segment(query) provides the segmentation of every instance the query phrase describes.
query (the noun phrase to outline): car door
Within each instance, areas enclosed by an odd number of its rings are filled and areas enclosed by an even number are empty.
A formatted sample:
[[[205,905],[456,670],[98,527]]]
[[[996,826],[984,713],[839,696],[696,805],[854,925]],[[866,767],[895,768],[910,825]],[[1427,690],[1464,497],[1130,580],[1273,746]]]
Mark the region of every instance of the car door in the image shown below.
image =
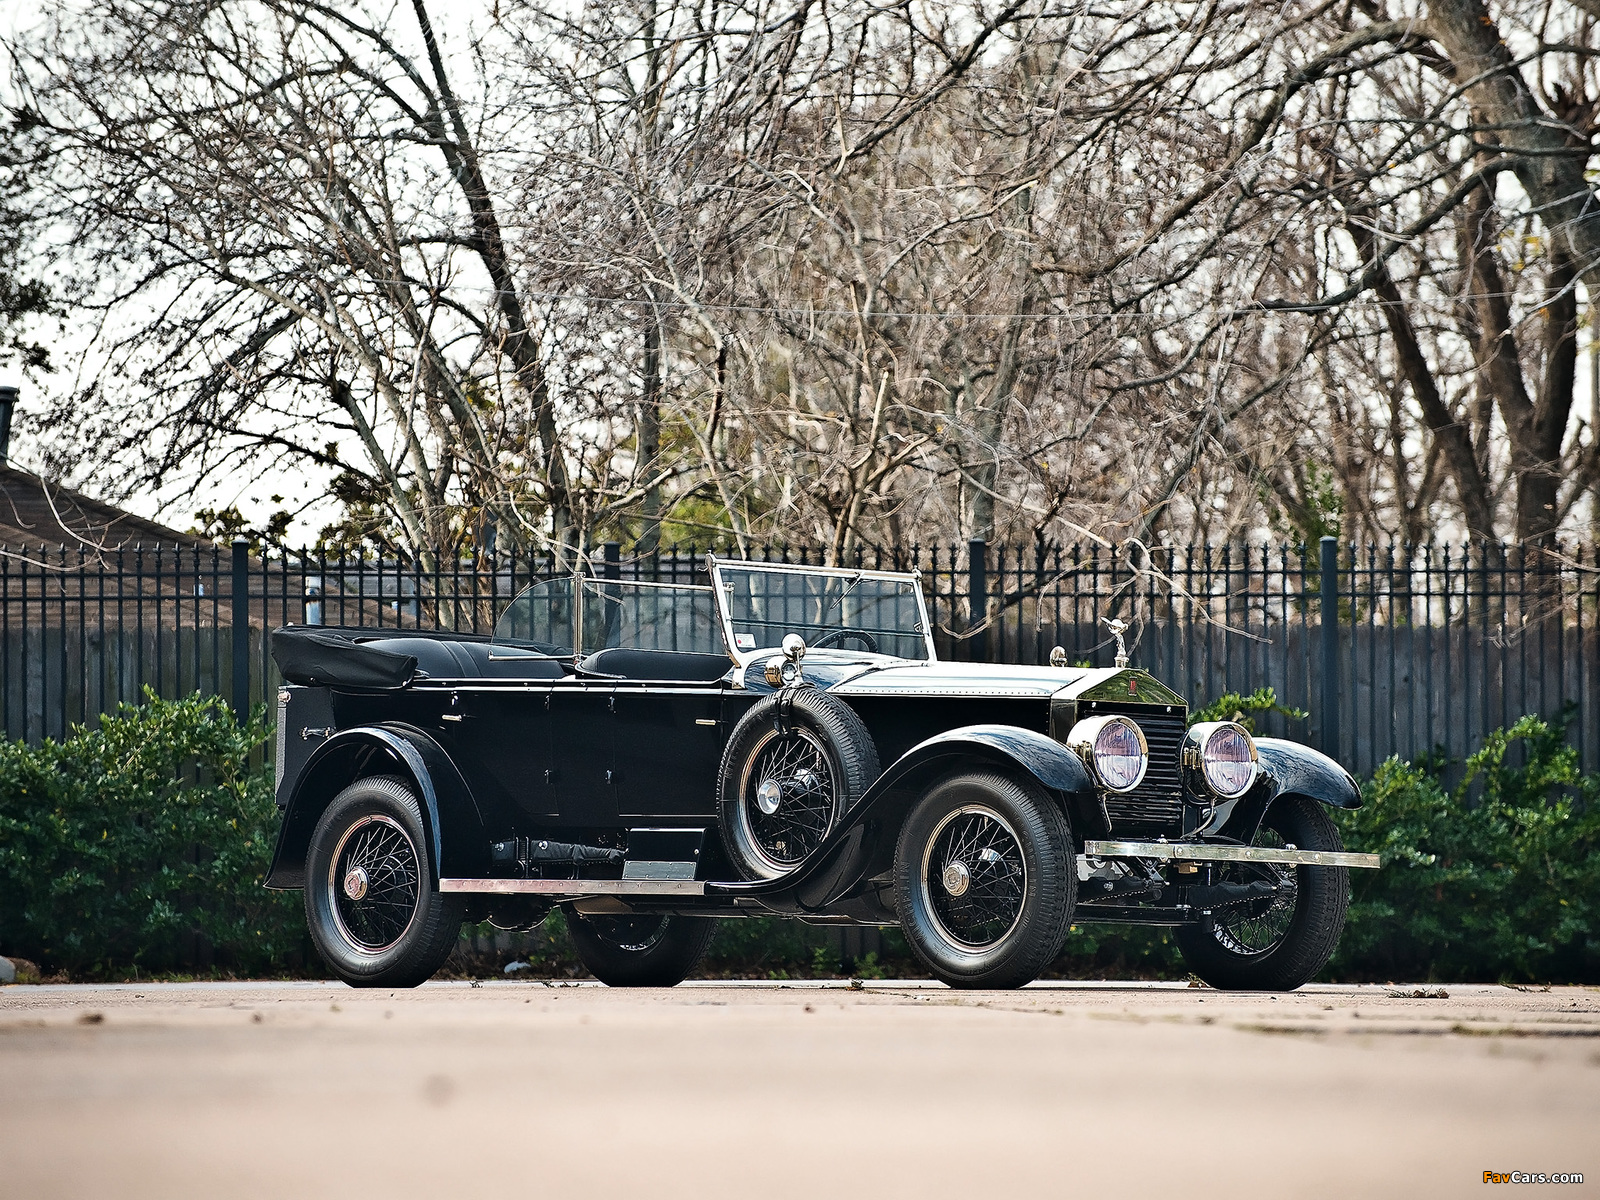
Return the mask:
[[[454,694],[442,717],[443,731],[453,744],[452,756],[472,778],[498,792],[495,807],[544,821],[557,816],[556,795],[553,786],[551,685],[505,688],[466,688]]]
[[[586,767],[596,759],[590,743],[605,735],[608,713],[592,714],[595,700],[568,672],[574,653],[575,581],[567,576],[530,584],[511,601],[497,619],[484,674],[515,683],[485,684],[464,694],[465,706],[452,727],[465,756],[464,768],[478,773],[509,798],[516,812],[545,824],[590,814],[590,806],[580,798],[594,791]]]
[[[644,681],[618,684],[614,692],[614,734],[612,752],[612,774],[619,814],[625,824],[660,816],[712,817],[716,808],[717,776],[724,739],[722,720],[723,683]]]
[[[551,773],[550,788],[561,825],[583,827],[611,827],[619,824],[619,809],[613,786],[614,772],[613,753],[614,739],[613,686],[609,681],[579,678],[560,681],[550,689],[549,725]]]

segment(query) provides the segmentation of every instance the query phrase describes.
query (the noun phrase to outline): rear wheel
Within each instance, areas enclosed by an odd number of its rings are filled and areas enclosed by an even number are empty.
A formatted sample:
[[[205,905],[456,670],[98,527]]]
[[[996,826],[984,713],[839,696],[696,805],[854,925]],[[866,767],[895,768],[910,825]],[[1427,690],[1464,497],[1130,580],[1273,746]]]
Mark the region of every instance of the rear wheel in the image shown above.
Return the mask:
[[[700,962],[715,932],[716,924],[713,919],[678,915],[586,916],[566,907],[567,925],[580,961],[598,979],[612,987],[672,987],[686,978]]]
[[[978,772],[945,780],[932,787],[913,809],[900,833],[894,867],[897,912],[909,946],[934,975],[954,988],[1014,988],[1030,982],[1056,957],[1064,940],[1076,899],[1076,881],[1070,833],[1063,811],[1039,791],[998,773]]]
[[[309,931],[322,958],[337,976],[351,986],[412,987],[427,980],[441,967],[456,943],[465,910],[465,898],[439,894],[425,865],[420,805],[408,784],[397,777],[375,777],[354,782],[335,797],[318,822],[309,845],[304,902]]]
[[[1349,901],[1349,880],[1347,868],[1244,863],[1228,865],[1218,882],[1272,884],[1274,895],[1217,907],[1198,924],[1178,929],[1176,938],[1188,967],[1205,982],[1219,989],[1290,991],[1314,978],[1332,955],[1341,934]],[[1318,802],[1293,795],[1272,803],[1251,845],[1279,849],[1291,845],[1304,850],[1338,851],[1343,848],[1338,830]]]

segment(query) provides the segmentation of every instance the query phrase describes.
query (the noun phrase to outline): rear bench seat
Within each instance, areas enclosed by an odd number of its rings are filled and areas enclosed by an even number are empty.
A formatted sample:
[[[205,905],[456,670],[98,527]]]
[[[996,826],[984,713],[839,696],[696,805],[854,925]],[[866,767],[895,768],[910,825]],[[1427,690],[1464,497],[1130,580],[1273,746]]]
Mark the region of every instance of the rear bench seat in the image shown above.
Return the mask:
[[[406,637],[364,640],[360,643],[366,647],[414,656],[417,661],[418,672],[432,678],[481,678],[560,679],[567,673],[561,661],[551,658],[525,657],[518,655],[506,657],[504,650],[492,655],[490,643],[474,641],[439,640],[425,637]]]

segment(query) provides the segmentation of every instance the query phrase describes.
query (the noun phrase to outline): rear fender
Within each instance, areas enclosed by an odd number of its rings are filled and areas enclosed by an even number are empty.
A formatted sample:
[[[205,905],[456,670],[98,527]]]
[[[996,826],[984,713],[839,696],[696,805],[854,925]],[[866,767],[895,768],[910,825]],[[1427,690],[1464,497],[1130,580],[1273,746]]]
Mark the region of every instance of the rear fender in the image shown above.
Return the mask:
[[[443,875],[460,876],[481,875],[487,872],[487,842],[481,814],[460,772],[434,738],[418,728],[398,722],[355,727],[334,734],[310,756],[295,785],[284,812],[273,864],[266,878],[267,888],[292,889],[304,887],[306,855],[314,828],[330,802],[345,787],[359,779],[376,775],[397,775],[412,782],[421,805],[426,859],[434,883]]]
[[[1256,786],[1234,805],[1217,832],[1220,836],[1246,844],[1252,841],[1268,808],[1279,797],[1304,796],[1334,808],[1349,810],[1361,807],[1363,803],[1359,787],[1351,775],[1335,760],[1303,744],[1275,738],[1257,738],[1256,742],[1262,775]]]
[[[1012,726],[983,724],[950,730],[915,746],[887,768],[805,864],[777,880],[711,885],[717,894],[758,896],[767,907],[800,913],[814,912],[858,891],[862,883],[890,868],[899,830],[911,806],[937,779],[971,767],[991,766],[1014,775],[1027,775],[1062,801],[1078,837],[1108,835],[1110,826],[1084,764],[1069,750],[1044,734]]]

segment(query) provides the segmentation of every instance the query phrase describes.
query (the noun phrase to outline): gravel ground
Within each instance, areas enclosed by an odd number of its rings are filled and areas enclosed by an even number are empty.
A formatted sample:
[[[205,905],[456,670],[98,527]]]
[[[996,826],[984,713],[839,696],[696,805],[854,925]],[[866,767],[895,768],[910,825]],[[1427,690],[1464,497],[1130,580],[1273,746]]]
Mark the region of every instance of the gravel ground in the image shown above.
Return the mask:
[[[1043,983],[1012,993],[962,993],[923,983],[704,983],[657,991],[612,991],[593,984],[432,984],[410,992],[359,991],[323,982],[0,987],[0,1195],[23,1197],[409,1197],[413,1196],[674,1197],[974,1196],[1407,1197],[1482,1195],[1484,1171],[1583,1172],[1583,1185],[1516,1188],[1518,1194],[1600,1195],[1600,989],[1549,989],[1309,986],[1289,995],[1245,995],[1167,984]]]

